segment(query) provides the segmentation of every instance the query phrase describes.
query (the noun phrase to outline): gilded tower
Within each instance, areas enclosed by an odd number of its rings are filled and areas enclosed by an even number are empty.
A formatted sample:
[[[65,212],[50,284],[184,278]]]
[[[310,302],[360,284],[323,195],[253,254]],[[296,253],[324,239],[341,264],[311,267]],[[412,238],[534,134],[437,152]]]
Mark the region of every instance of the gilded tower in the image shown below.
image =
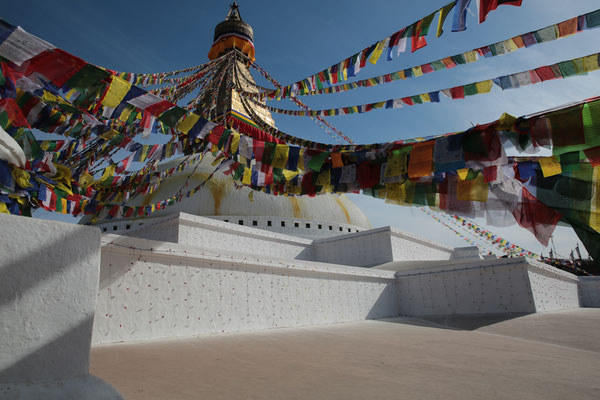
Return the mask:
[[[266,124],[274,127],[274,121],[270,112],[263,108],[254,106],[251,102],[243,101],[240,93],[236,90],[234,82],[234,73],[238,73],[237,80],[242,90],[249,93],[259,92],[255,81],[249,70],[251,62],[255,59],[254,37],[252,27],[241,18],[238,5],[234,2],[230,7],[227,17],[215,27],[212,47],[208,55],[210,61],[215,60],[232,51],[236,51],[238,56],[235,60],[233,66],[227,63],[222,63],[214,76],[220,81],[215,83],[214,89],[206,94],[197,107],[197,113],[213,121],[219,121],[227,116],[235,118],[244,116],[244,122],[249,123],[248,119],[252,119],[247,108],[252,106],[252,111]],[[260,125],[260,120],[254,122]]]

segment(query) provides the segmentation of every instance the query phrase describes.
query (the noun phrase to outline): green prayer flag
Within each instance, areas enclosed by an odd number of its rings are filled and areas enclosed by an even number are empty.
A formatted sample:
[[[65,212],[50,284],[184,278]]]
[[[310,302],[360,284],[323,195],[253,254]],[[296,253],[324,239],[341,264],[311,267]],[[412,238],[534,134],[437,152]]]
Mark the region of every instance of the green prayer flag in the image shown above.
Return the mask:
[[[580,169],[580,161],[581,159],[579,150],[574,152],[564,153],[560,155],[560,162],[563,173],[576,171]]]
[[[175,127],[177,123],[183,116],[187,114],[186,110],[180,107],[176,106],[164,112],[159,116],[158,120],[166,125],[170,127]]]
[[[469,96],[478,94],[477,87],[475,83],[473,83],[464,86],[464,92],[465,96]]]
[[[321,168],[326,159],[328,158],[330,153],[328,152],[320,152],[313,156],[312,156],[308,164],[308,167],[314,171],[320,171]]]

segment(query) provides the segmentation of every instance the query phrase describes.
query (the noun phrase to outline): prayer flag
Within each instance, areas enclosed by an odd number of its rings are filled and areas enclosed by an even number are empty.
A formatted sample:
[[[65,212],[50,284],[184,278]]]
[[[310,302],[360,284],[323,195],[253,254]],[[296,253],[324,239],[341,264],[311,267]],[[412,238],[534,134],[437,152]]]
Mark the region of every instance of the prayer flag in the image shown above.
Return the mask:
[[[557,160],[555,156],[550,157],[544,157],[539,159],[539,163],[541,167],[543,176],[544,178],[556,175],[562,173],[561,163]]]
[[[131,87],[131,83],[128,82],[117,76],[113,75],[110,77],[112,78],[111,83],[105,96],[103,100],[102,99],[102,104],[110,108],[116,108],[121,102]]]
[[[0,56],[1,56],[11,61],[19,66],[24,62],[31,59],[41,53],[54,48],[52,45],[30,34],[19,27],[7,27],[3,24],[4,31],[3,34],[6,35],[9,31],[10,33],[0,45]]]
[[[547,246],[551,235],[562,215],[544,204],[531,194],[524,186],[522,189],[522,200],[514,211],[512,212],[519,225],[533,233],[536,238],[542,245]]]
[[[288,160],[289,146],[281,144],[277,144],[276,146],[271,164],[274,168],[278,168],[282,169],[285,168]]]
[[[457,5],[454,16],[453,21],[452,30],[453,32],[462,31],[466,30],[466,21],[467,9],[470,4],[471,0],[457,0]]]
[[[414,143],[410,155],[408,169],[408,174],[410,178],[424,177],[432,175],[433,153],[435,142],[431,141],[427,142]]]
[[[495,10],[498,6],[503,5],[521,6],[523,0],[480,0],[479,7],[479,23],[484,22],[489,12]]]
[[[439,10],[439,16],[437,29],[437,33],[436,37],[440,37],[443,33],[443,25],[448,15],[452,9],[453,9],[457,2],[455,1],[445,6]]]

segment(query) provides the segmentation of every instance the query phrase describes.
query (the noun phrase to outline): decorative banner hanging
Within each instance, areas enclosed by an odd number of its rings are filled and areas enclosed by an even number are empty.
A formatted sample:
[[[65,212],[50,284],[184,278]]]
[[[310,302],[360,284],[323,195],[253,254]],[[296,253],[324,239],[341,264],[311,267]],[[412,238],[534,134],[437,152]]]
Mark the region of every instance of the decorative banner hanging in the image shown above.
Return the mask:
[[[494,225],[515,221],[545,244],[559,220],[573,225],[586,248],[593,249],[600,237],[600,218],[598,174],[600,147],[600,98],[589,99],[569,106],[519,118],[504,115],[497,121],[453,134],[373,145],[331,146],[321,144],[321,150],[266,141],[244,136],[222,125],[218,125],[85,62],[3,22],[0,26],[0,63],[2,75],[0,82],[0,126],[21,147],[26,163],[0,163],[0,203],[3,211],[26,215],[36,206],[76,215],[85,213],[115,217],[147,214],[181,200],[182,193],[147,208],[137,209],[123,205],[124,194],[112,187],[132,187],[128,195],[156,190],[160,183],[153,172],[170,145],[149,147],[130,145],[133,133],[138,133],[145,112],[155,118],[163,133],[171,133],[186,155],[211,151],[215,157],[215,166],[239,183],[272,194],[292,195],[358,192],[395,204],[435,207],[463,217],[484,217]],[[125,170],[129,161],[114,163],[111,157],[122,147],[146,158],[146,170],[141,176],[150,181],[128,180],[116,170]],[[42,148],[29,129],[67,135],[69,143],[48,142]],[[569,76],[586,70],[586,62],[559,63],[559,73]],[[551,149],[553,158],[526,156],[539,148]],[[508,158],[504,149],[508,147],[525,157]],[[551,67],[536,72],[540,79],[544,73],[557,75]],[[109,164],[94,174],[90,166]],[[232,65],[235,56],[225,56],[226,65]],[[211,85],[221,85],[220,74]],[[17,32],[18,40],[10,37]]]
[[[356,75],[360,70],[366,66],[367,61],[375,65],[383,53],[387,54],[387,61],[392,60],[395,49],[398,56],[410,47],[413,52],[427,45],[425,38],[428,34],[431,25],[437,14],[437,33],[436,37],[440,37],[443,32],[442,27],[450,11],[454,9],[455,13],[452,32],[462,31],[466,29],[465,21],[466,13],[470,0],[456,0],[450,3],[388,37],[377,42],[348,58],[316,74],[312,75],[293,84],[286,86],[280,90],[290,89],[294,85],[298,86],[305,82],[310,82],[314,91],[319,85],[330,84],[335,84]],[[497,7],[497,2],[494,6],[489,5],[485,14]],[[506,4],[520,6],[520,1],[512,1]],[[489,0],[482,0],[488,3]]]
[[[503,90],[540,83],[549,80],[565,78],[577,75],[583,75],[599,69],[599,60],[600,52],[586,56],[564,61],[551,65],[543,66],[530,70],[454,87],[395,99],[390,99],[372,103],[338,108],[307,111],[303,110],[289,110],[265,105],[253,99],[253,104],[276,113],[293,116],[331,116],[346,115],[369,112],[378,109],[397,109],[405,106],[426,103],[439,103],[441,94],[450,99],[462,99],[466,97],[490,92],[494,83]]]
[[[294,96],[338,93],[352,90],[362,87],[371,87],[407,79],[438,71],[476,62],[482,58],[486,59],[510,53],[523,48],[528,48],[540,43],[545,43],[576,34],[585,30],[599,27],[600,9],[599,9],[541,29],[523,34],[498,42],[477,48],[470,51],[443,58],[432,62],[404,69],[390,73],[346,84],[337,85],[329,87],[323,87],[323,82],[317,79],[306,79],[285,87],[274,89],[266,89],[258,86],[260,94],[247,94],[253,97],[262,99],[279,100]]]

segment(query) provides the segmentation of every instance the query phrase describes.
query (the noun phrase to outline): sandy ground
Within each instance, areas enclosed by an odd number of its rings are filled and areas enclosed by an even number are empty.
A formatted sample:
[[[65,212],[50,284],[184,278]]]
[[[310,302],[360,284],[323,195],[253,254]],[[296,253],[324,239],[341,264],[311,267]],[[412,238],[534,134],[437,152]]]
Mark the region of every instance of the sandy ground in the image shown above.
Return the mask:
[[[108,381],[127,399],[375,399],[600,399],[600,309],[580,309],[566,312],[522,316],[482,317],[399,318],[256,332],[203,336],[187,339],[110,345],[92,349],[91,373]]]

